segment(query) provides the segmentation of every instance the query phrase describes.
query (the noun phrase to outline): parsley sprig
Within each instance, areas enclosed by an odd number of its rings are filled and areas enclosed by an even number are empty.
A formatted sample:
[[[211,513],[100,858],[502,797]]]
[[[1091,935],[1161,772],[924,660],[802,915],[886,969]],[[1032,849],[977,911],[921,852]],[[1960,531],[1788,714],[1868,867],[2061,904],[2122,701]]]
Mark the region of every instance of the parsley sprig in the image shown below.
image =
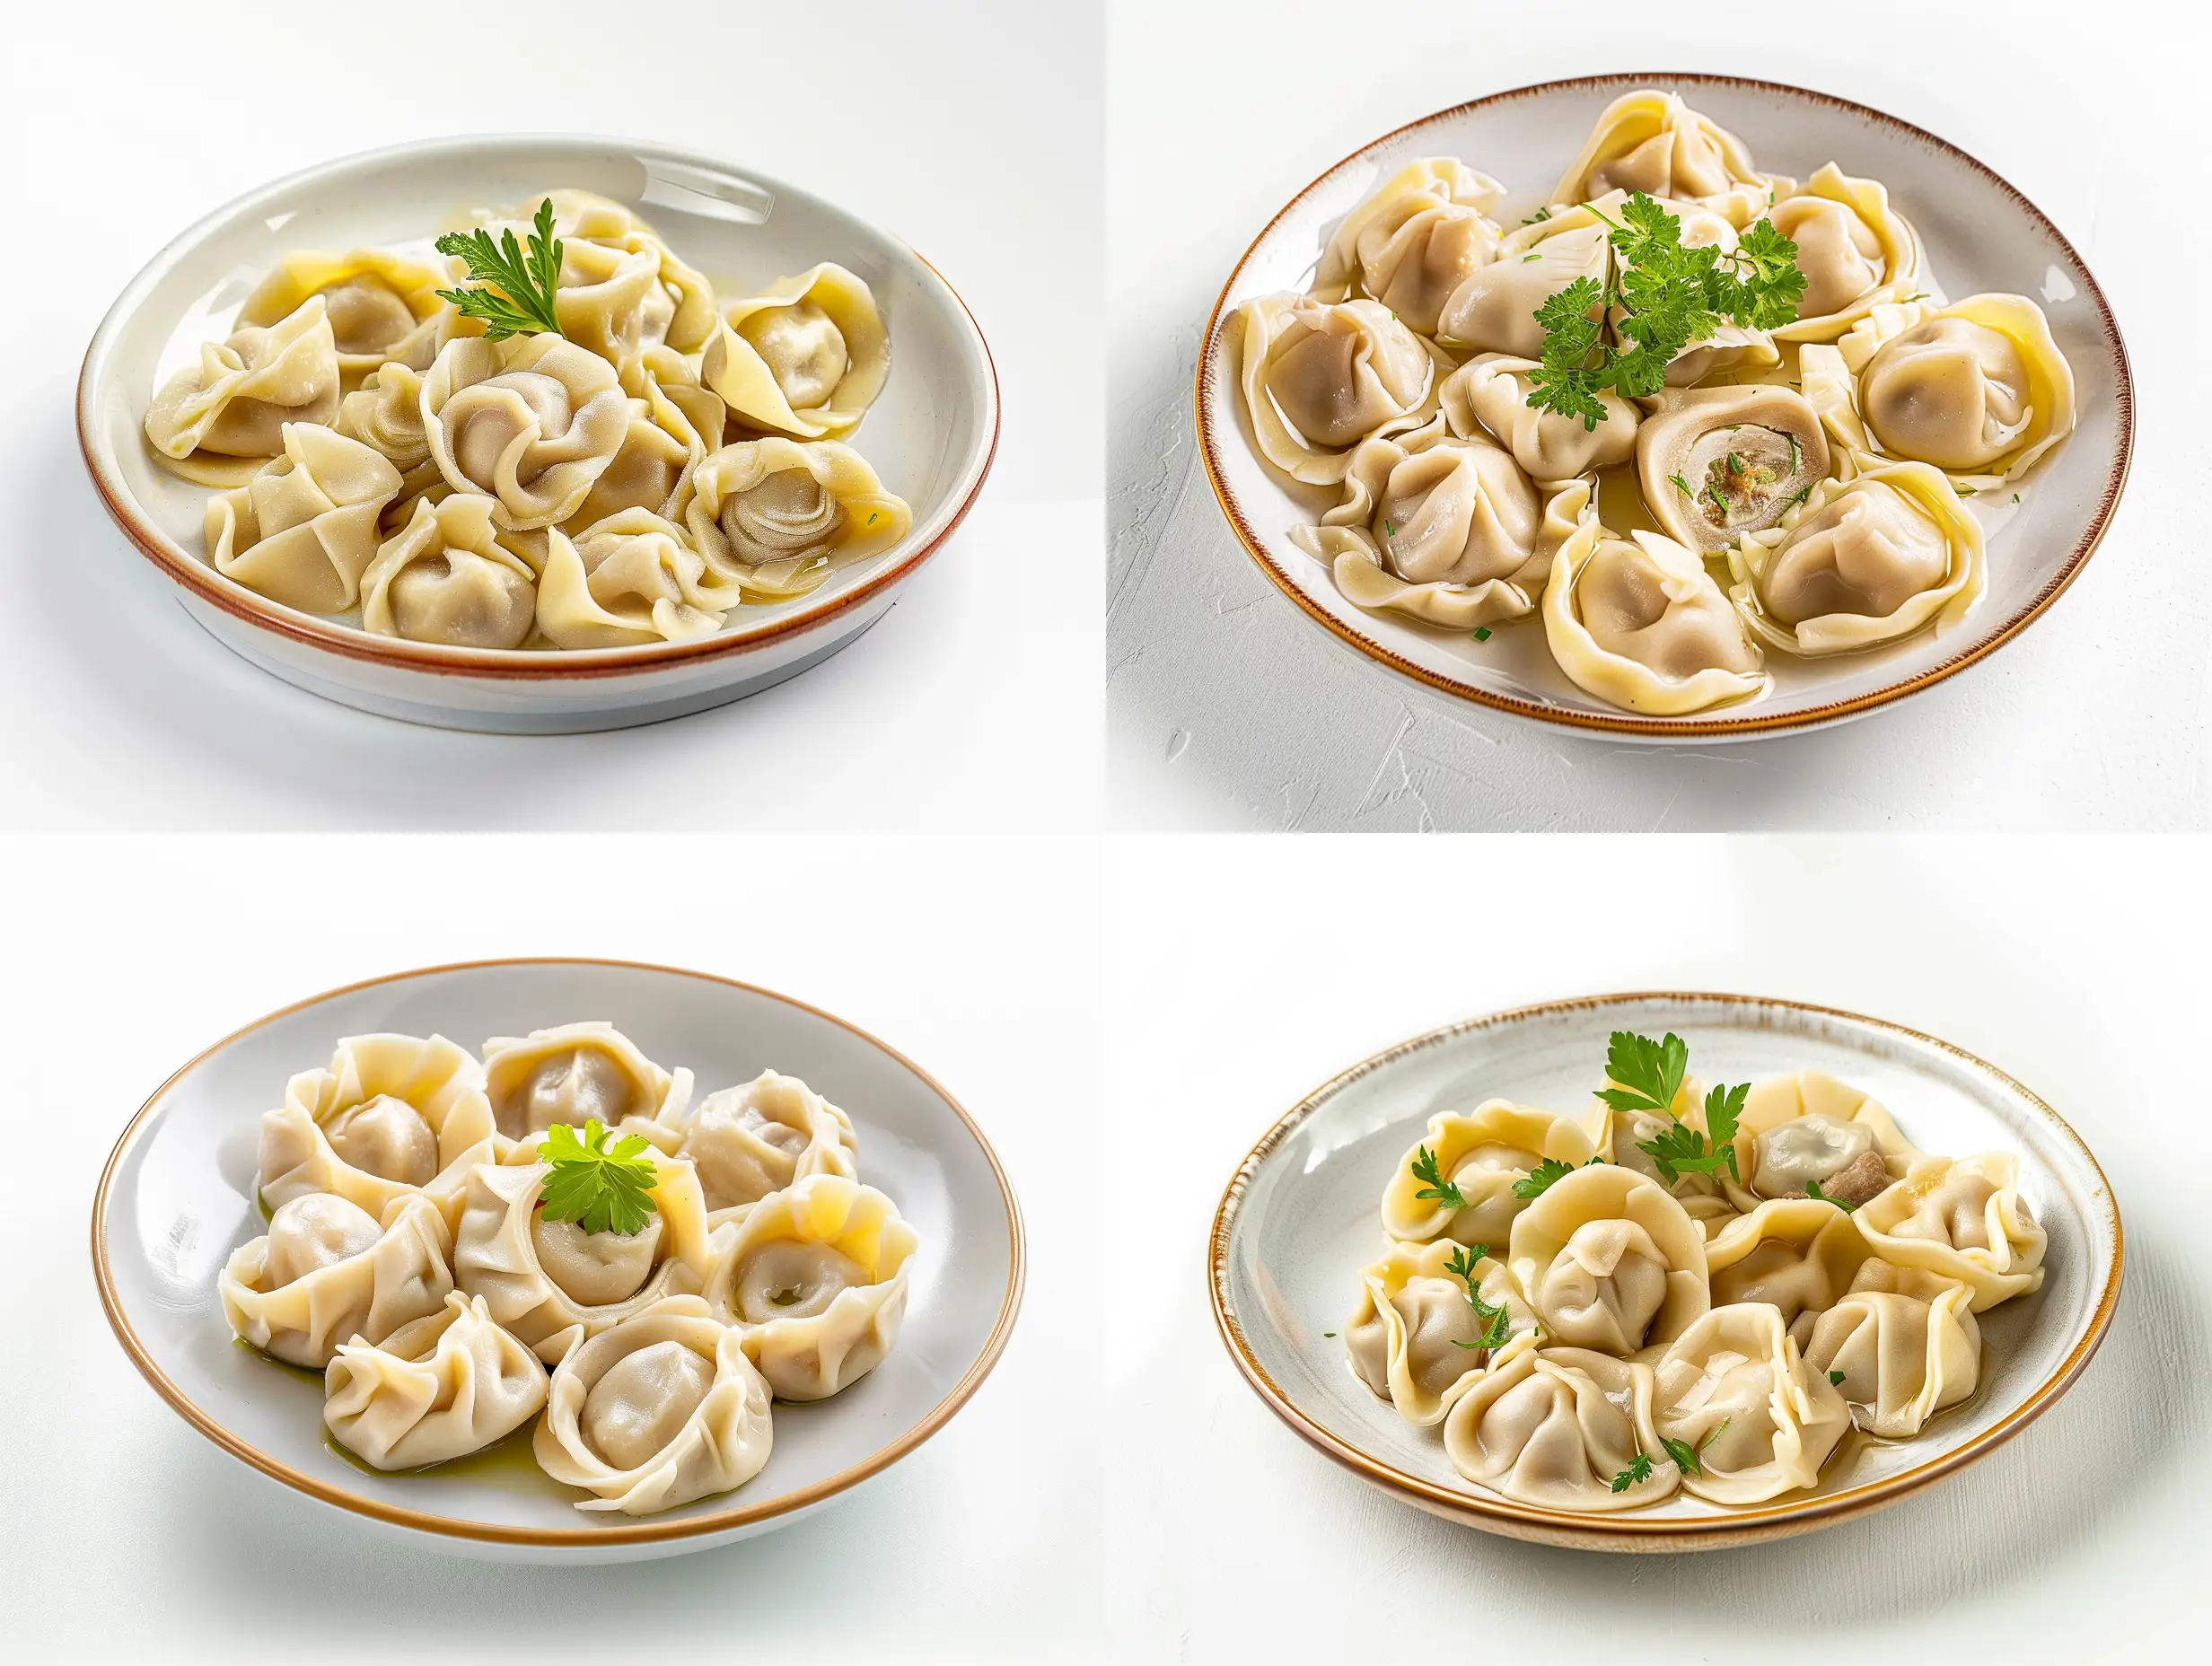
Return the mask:
[[[1456,1248],[1447,1258],[1446,1272],[1463,1282],[1470,1304],[1486,1328],[1481,1337],[1472,1343],[1453,1339],[1453,1346],[1468,1350],[1492,1349],[1504,1346],[1510,1333],[1509,1315],[1505,1304],[1488,1304],[1480,1298],[1476,1268],[1488,1254],[1488,1246],[1478,1244],[1470,1248]]]
[[[1581,1165],[1571,1164],[1557,1159],[1545,1159],[1514,1183],[1511,1189],[1514,1196],[1524,1200],[1532,1200],[1540,1196],[1552,1185],[1572,1172],[1576,1166],[1591,1166],[1604,1161],[1602,1156],[1594,1156]]]
[[[1653,1460],[1648,1454],[1639,1451],[1627,1467],[1614,1477],[1611,1483],[1611,1490],[1616,1494],[1627,1491],[1630,1486],[1650,1479],[1654,1468]]]
[[[1655,1112],[1670,1118],[1670,1125],[1652,1140],[1638,1143],[1670,1188],[1685,1173],[1711,1174],[1725,1165],[1740,1183],[1741,1176],[1732,1144],[1751,1084],[1713,1087],[1703,1102],[1709,1137],[1679,1120],[1672,1107],[1687,1072],[1687,1043],[1670,1030],[1660,1042],[1632,1032],[1618,1031],[1610,1035],[1607,1065],[1608,1078],[1619,1086],[1599,1089],[1597,1096],[1615,1110]]]
[[[1855,1213],[1859,1205],[1839,1197],[1830,1197],[1823,1192],[1816,1180],[1808,1180],[1806,1195],[1811,1200],[1828,1202],[1842,1210],[1847,1214]]]
[[[439,297],[453,303],[461,316],[484,321],[486,339],[496,342],[515,335],[561,334],[555,301],[562,265],[563,243],[554,234],[554,210],[549,196],[537,209],[526,254],[509,227],[496,244],[488,230],[447,233],[435,240],[437,252],[464,259],[470,277],[482,287],[436,291]]]
[[[1650,196],[1638,191],[1621,205],[1619,222],[1590,204],[1584,206],[1607,225],[1611,253],[1604,283],[1584,276],[1548,298],[1533,315],[1548,333],[1525,403],[1533,408],[1580,418],[1588,432],[1609,416],[1599,394],[1609,390],[1626,399],[1654,395],[1664,387],[1667,366],[1686,348],[1713,335],[1725,322],[1765,331],[1794,321],[1807,280],[1795,264],[1796,245],[1763,218],[1741,233],[1736,249],[1682,246],[1680,221]],[[1619,340],[1607,340],[1608,318]]]
[[[1418,1147],[1411,1166],[1411,1173],[1425,1185],[1416,1195],[1417,1200],[1435,1202],[1446,1208],[1456,1210],[1465,1206],[1466,1200],[1455,1183],[1444,1179],[1441,1174],[1436,1155],[1424,1144]]]
[[[658,1208],[651,1192],[658,1176],[644,1137],[633,1134],[610,1145],[610,1132],[596,1118],[588,1121],[580,1135],[571,1124],[552,1124],[538,1155],[551,1167],[540,1192],[542,1214],[549,1220],[577,1222],[586,1232],[612,1232],[628,1236],[641,1231]]]
[[[1730,1419],[1725,1417],[1705,1434],[1695,1445],[1670,1437],[1661,1436],[1661,1442],[1668,1456],[1683,1474],[1702,1477],[1706,1475],[1701,1460],[1702,1451],[1726,1428]]]

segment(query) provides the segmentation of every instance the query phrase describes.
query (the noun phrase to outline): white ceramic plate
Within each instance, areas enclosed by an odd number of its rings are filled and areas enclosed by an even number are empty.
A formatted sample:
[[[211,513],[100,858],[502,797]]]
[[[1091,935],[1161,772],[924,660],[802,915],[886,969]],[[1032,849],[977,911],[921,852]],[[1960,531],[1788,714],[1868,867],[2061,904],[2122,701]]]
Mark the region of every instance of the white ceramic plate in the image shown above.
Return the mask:
[[[1602,1550],[1664,1551],[1714,1548],[1811,1530],[1889,1504],[1968,1464],[2028,1425],[2073,1383],[2110,1326],[2121,1280],[2121,1234],[2117,1207],[2094,1158],[2048,1105],[1995,1067],[1933,1038],[1865,1017],[1786,1002],[1723,995],[1623,995],[1514,1010],[1418,1037],[1347,1071],[1301,1102],[1254,1149],[1231,1182],[1216,1222],[1210,1257],[1214,1306],[1224,1338],[1251,1386],[1292,1428],[1355,1473],[1437,1514],[1515,1537]],[[1692,1070],[1706,1083],[1751,1081],[1803,1068],[1823,1070],[1869,1092],[1890,1109],[1908,1138],[1930,1154],[2007,1150],[2021,1159],[2023,1193],[2049,1235],[2043,1288],[1981,1314],[1982,1378],[1971,1399],[1935,1416],[1917,1438],[1892,1442],[1849,1433],[1816,1488],[1733,1511],[1683,1495],[1636,1513],[1582,1513],[1541,1510],[1473,1486],[1451,1469],[1437,1432],[1409,1426],[1353,1375],[1339,1332],[1356,1302],[1358,1270],[1385,1248],[1377,1210],[1385,1182],[1434,1113],[1497,1095],[1539,1106],[1578,1107],[1602,1079],[1608,1033],[1623,1028],[1655,1037],[1672,1029],[1689,1042]]]
[[[1441,690],[1516,715],[1633,739],[1721,741],[1823,725],[1864,714],[1944,680],[1995,650],[2041,614],[2089,560],[2123,487],[2132,444],[2132,391],[2121,335],[2095,280],[2062,235],[2033,205],[1983,164],[1930,134],[1876,110],[1796,87],[1713,75],[1605,75],[1514,89],[1426,118],[1374,141],[1308,186],[1278,214],[1237,264],[1216,304],[1198,364],[1197,415],[1202,453],[1221,505],[1253,559],[1310,615],[1366,655]],[[1339,592],[1327,568],[1290,542],[1290,529],[1316,521],[1336,495],[1294,487],[1255,451],[1237,382],[1235,331],[1224,326],[1244,299],[1304,287],[1337,222],[1409,160],[1458,155],[1509,188],[1498,215],[1508,226],[1545,201],[1608,102],[1642,86],[1674,91],[1745,141],[1760,168],[1804,180],[1831,158],[1848,173],[1881,180],[1923,240],[1925,259],[1950,299],[1990,290],[2023,294],[2041,303],[2076,379],[2077,430],[2028,481],[2022,504],[1990,537],[1988,592],[1964,622],[1940,637],[1927,632],[1883,650],[1821,661],[1769,653],[1776,687],[1758,703],[1673,718],[1630,715],[1579,689],[1552,662],[1537,618],[1497,628],[1487,643],[1356,608]]]
[[[980,331],[958,295],[926,261],[891,235],[796,188],[715,158],[647,144],[589,136],[488,136],[437,140],[344,158],[275,182],[215,212],[163,248],[120,295],[94,335],[79,381],[78,428],[86,465],[113,518],[133,543],[173,581],[187,611],[232,649],[291,683],[358,708],[437,725],[510,732],[561,732],[654,722],[727,702],[794,675],[853,641],[892,605],[900,588],[945,540],[979,492],[995,449],[999,416],[995,370]],[[702,641],[604,650],[496,653],[397,641],[278,605],[216,573],[203,556],[205,489],[176,478],[153,462],[140,428],[152,392],[204,340],[220,338],[249,290],[289,250],[409,242],[445,228],[472,208],[502,206],[561,184],[583,189],[635,207],[729,298],[830,259],[869,281],[892,338],[891,374],[852,443],[915,512],[908,538],[794,602],[737,609],[722,632]]]
[[[330,992],[265,1018],[214,1045],[162,1084],[121,1136],[93,1204],[92,1250],[101,1294],[119,1341],[154,1387],[193,1427],[264,1474],[392,1534],[471,1556],[534,1562],[613,1561],[689,1553],[794,1521],[909,1452],[959,1409],[995,1364],[1012,1328],[1023,1285],[1023,1235],[1014,1197],[985,1137],[950,1095],[914,1064],[844,1021],[774,993],[694,972],[600,960],[512,960],[419,970]],[[802,1077],[853,1117],[864,1180],[888,1194],[922,1237],[902,1334],[883,1363],[844,1393],[821,1404],[775,1406],[772,1455],[762,1473],[736,1491],[643,1519],[576,1510],[581,1493],[548,1479],[522,1451],[496,1452],[417,1475],[374,1475],[326,1442],[320,1381],[268,1361],[232,1337],[215,1294],[215,1276],[233,1248],[265,1230],[254,1199],[259,1120],[294,1072],[325,1063],[340,1036],[369,1032],[443,1033],[473,1050],[486,1039],[582,1018],[609,1019],[663,1065],[693,1067],[701,1094],[773,1068]]]

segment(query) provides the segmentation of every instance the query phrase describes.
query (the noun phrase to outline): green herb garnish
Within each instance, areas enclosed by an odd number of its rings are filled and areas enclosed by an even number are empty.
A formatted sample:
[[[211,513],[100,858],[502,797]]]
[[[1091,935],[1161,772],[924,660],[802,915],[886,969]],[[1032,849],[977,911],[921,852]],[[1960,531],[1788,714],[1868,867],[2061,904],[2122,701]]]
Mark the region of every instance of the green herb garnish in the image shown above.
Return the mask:
[[[632,1235],[642,1230],[658,1208],[652,1193],[658,1173],[643,1136],[632,1135],[610,1146],[610,1132],[594,1118],[581,1131],[563,1122],[551,1125],[538,1154],[550,1168],[540,1192],[541,1212],[548,1220],[577,1222],[586,1232]]]
[[[1469,1302],[1486,1327],[1484,1334],[1476,1342],[1463,1342],[1453,1338],[1453,1346],[1470,1350],[1496,1348],[1504,1345],[1510,1333],[1509,1317],[1505,1304],[1487,1304],[1480,1297],[1476,1273],[1479,1264],[1489,1253],[1487,1244],[1455,1249],[1447,1258],[1446,1271],[1464,1284]]]
[[[1695,493],[1688,481],[1680,473],[1670,475],[1669,478],[1685,496],[1691,497],[1694,502]]]
[[[1708,1149],[1706,1136],[1681,1122],[1672,1108],[1687,1070],[1687,1044],[1671,1031],[1660,1041],[1623,1030],[1610,1036],[1607,1065],[1608,1078],[1619,1086],[1599,1090],[1597,1096],[1615,1110],[1657,1112],[1672,1118],[1672,1125],[1653,1140],[1638,1143],[1669,1187],[1678,1182],[1682,1172],[1710,1173],[1725,1165],[1740,1180],[1732,1142],[1750,1084],[1712,1088],[1704,1105],[1713,1145]]]
[[[1540,206],[1532,215],[1524,218],[1520,224],[1525,225],[1540,223],[1547,220],[1550,217],[1549,206]]]
[[[1964,484],[1953,481],[1954,492],[1961,496],[1970,496],[1977,495],[1977,488]]]
[[[515,335],[561,334],[555,302],[562,264],[563,244],[553,233],[554,212],[549,197],[537,211],[526,254],[508,227],[496,244],[488,230],[447,233],[435,240],[437,252],[464,259],[471,278],[485,287],[436,291],[439,297],[454,304],[461,316],[484,321],[486,339],[496,342]]]
[[[1846,1373],[1839,1370],[1830,1370],[1828,1373],[1829,1380],[1831,1386],[1839,1386],[1844,1380]]]
[[[1830,1197],[1821,1190],[1817,1181],[1808,1180],[1806,1196],[1812,1200],[1830,1203],[1848,1214],[1855,1212],[1858,1205],[1836,1197]]]
[[[1627,1491],[1629,1487],[1650,1478],[1654,1466],[1649,1455],[1639,1451],[1629,1465],[1612,1478],[1610,1489],[1616,1494]]]
[[[1545,1159],[1513,1185],[1512,1191],[1515,1197],[1532,1201],[1541,1195],[1558,1180],[1574,1171],[1576,1167],[1593,1166],[1604,1161],[1603,1157],[1593,1157],[1581,1165],[1573,1165],[1558,1159]]]
[[[1702,1477],[1705,1474],[1701,1460],[1701,1453],[1728,1425],[1729,1419],[1725,1418],[1694,1445],[1669,1437],[1661,1436],[1661,1442],[1670,1458],[1683,1474]]]
[[[1442,1177],[1435,1156],[1425,1144],[1418,1147],[1411,1166],[1412,1175],[1425,1185],[1415,1194],[1418,1200],[1435,1202],[1444,1207],[1456,1210],[1464,1207],[1466,1200],[1456,1185]]]
[[[1478,627],[1472,634],[1475,641],[1479,643],[1489,640],[1494,633],[1487,627]]]

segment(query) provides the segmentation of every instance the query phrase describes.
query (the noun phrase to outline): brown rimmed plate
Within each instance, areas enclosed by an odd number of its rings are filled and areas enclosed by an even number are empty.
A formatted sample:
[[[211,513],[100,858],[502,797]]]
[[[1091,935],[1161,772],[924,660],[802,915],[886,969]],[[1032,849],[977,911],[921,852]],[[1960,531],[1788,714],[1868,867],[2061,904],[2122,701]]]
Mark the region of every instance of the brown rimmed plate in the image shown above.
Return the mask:
[[[153,1388],[194,1429],[266,1476],[378,1530],[459,1554],[512,1561],[599,1563],[686,1553],[767,1531],[808,1514],[909,1453],[960,1410],[996,1362],[1013,1328],[1023,1284],[1023,1235],[1014,1195],[982,1131],[944,1088],[900,1053],[839,1018],[771,991],[695,971],[603,960],[523,959],[408,971],[326,993],[264,1017],[215,1043],[163,1083],[126,1128],[102,1175],[92,1207],[92,1253],[101,1298],[119,1342]],[[876,1370],[828,1402],[774,1407],[774,1449],[766,1469],[740,1490],[647,1517],[578,1511],[579,1493],[546,1478],[517,1442],[420,1474],[377,1475],[325,1439],[320,1378],[272,1363],[233,1338],[215,1296],[215,1276],[233,1248],[263,1231],[255,1187],[259,1120],[295,1071],[325,1064],[340,1036],[381,1031],[445,1035],[474,1051],[485,1039],[583,1018],[609,1019],[663,1065],[691,1066],[702,1093],[772,1068],[803,1077],[854,1118],[863,1179],[889,1194],[922,1236],[900,1344]]]
[[[1728,741],[1817,727],[1862,715],[1939,683],[1993,653],[2041,616],[2082,571],[2106,530],[2126,479],[2133,443],[2133,393],[2121,332],[2095,279],[2064,236],[2032,202],[1987,166],[1933,134],[1879,110],[1794,86],[1697,73],[1601,75],[1516,88],[1426,117],[1373,141],[1300,191],[1261,232],[1223,285],[1199,354],[1196,396],[1200,454],[1219,504],[1251,557],[1306,613],[1357,652],[1432,688],[1517,716],[1637,741]],[[1988,592],[1961,626],[1866,653],[1812,661],[1769,653],[1776,686],[1759,702],[1673,718],[1631,715],[1580,690],[1556,668],[1536,618],[1496,629],[1487,643],[1356,607],[1338,592],[1326,567],[1290,542],[1290,528],[1316,521],[1336,495],[1295,486],[1259,457],[1236,381],[1235,306],[1254,296],[1304,289],[1337,221],[1409,160],[1454,154],[1502,181],[1512,193],[1497,212],[1509,225],[1544,202],[1607,103],[1642,86],[1674,91],[1746,141],[1761,168],[1803,180],[1831,158],[1848,173],[1882,180],[1922,238],[1926,260],[1949,299],[1990,290],[2024,294],[2042,305],[2076,378],[2078,428],[2022,487],[2022,503],[1983,505],[1991,524]]]
[[[2094,1157],[2051,1108],[1999,1069],[1939,1039],[1878,1020],[1786,1001],[1718,994],[1622,994],[1520,1008],[1431,1031],[1356,1065],[1298,1102],[1255,1146],[1231,1179],[1216,1218],[1208,1258],[1212,1303],[1224,1344],[1260,1399],[1311,1445],[1367,1481],[1427,1511],[1491,1532],[1575,1548],[1637,1553],[1714,1548],[1805,1532],[1881,1508],[1957,1472],[2025,1428],[2077,1380],[2111,1325],[2121,1282],[2122,1235],[2117,1206]],[[1848,1434],[1815,1488],[1734,1511],[1680,1494],[1658,1507],[1615,1513],[1556,1512],[1522,1504],[1462,1481],[1446,1460],[1438,1431],[1408,1425],[1351,1372],[1340,1333],[1357,1297],[1358,1270],[1385,1248],[1377,1209],[1385,1181],[1433,1113],[1495,1095],[1554,1108],[1583,1105],[1602,1073],[1608,1036],[1614,1030],[1682,1034],[1701,1080],[1739,1082],[1813,1067],[1872,1092],[1922,1151],[1955,1155],[1997,1148],[2020,1157],[2023,1191],[2050,1235],[2043,1288],[1982,1313],[1982,1380],[1971,1399],[1936,1415],[1917,1438],[1896,1442]]]

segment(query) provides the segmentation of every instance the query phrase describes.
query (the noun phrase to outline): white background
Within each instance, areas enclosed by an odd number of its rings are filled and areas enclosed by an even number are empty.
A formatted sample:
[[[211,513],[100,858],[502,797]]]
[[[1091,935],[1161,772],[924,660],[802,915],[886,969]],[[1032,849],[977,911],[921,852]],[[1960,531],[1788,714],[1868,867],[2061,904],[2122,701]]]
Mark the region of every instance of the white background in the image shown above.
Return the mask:
[[[1108,1361],[1114,1441],[1109,1525],[1121,1614],[1146,1659],[1338,1661],[1401,1655],[1437,1661],[2167,1661],[2204,1657],[2212,1566],[2202,1479],[2212,1467],[2212,1264],[2205,1253],[2212,1125],[2202,1106],[2203,944],[2212,920],[2202,841],[2036,838],[1385,840],[1118,840],[1110,868],[1107,1105],[1118,1128],[1105,1194],[1114,1259]],[[1904,1503],[1856,1521],[1770,1545],[1694,1556],[1620,1557],[1527,1545],[1444,1522],[1381,1493],[1305,1446],[1250,1390],[1214,1330],[1203,1276],[1211,1216],[1236,1164],[1284,1111],[1340,1069],[1437,1024],[1549,998],[1647,988],[1713,989],[1794,998],[1878,1016],[1941,1037],[1997,1065],[2052,1104],[2093,1148],[2120,1203],[2126,1239],[2123,1297],[2108,1339],[2070,1393],[1996,1453]]]
[[[1196,31],[1188,0],[1115,0],[1110,10],[1108,224],[1112,320],[1109,432],[1110,792],[1122,826],[1308,829],[2172,828],[2212,823],[2212,771],[2206,767],[2212,575],[2202,531],[2212,472],[2200,407],[2212,375],[2212,334],[2175,318],[2212,254],[2201,211],[2206,11],[2170,0],[1924,0],[1799,14],[1758,0],[1710,0],[1689,10],[1645,1],[1396,0],[1354,8],[1323,0],[1208,0]],[[1191,389],[1206,317],[1240,253],[1287,199],[1346,155],[1401,123],[1493,92],[1566,75],[1692,68],[1777,80],[1839,94],[1926,127],[1983,160],[2050,214],[2096,273],[2127,335],[2137,387],[2137,448],[2126,495],[2097,557],[2049,614],[1991,660],[1906,704],[1837,730],[1727,747],[1644,749],[1568,734],[1429,691],[1363,658],[1300,613],[1241,549],[1213,499],[1192,445]]]
[[[1037,524],[1096,527],[1101,477],[1101,343],[1102,279],[1097,6],[847,0],[833,10],[760,4],[663,8],[574,0],[383,13],[268,0],[102,0],[11,8],[0,69],[0,140],[15,249],[0,265],[7,344],[0,425],[0,827],[632,827],[645,803],[658,818],[727,827],[1060,828],[1094,824],[1099,806],[1099,539],[1037,539]],[[75,377],[99,318],[145,259],[197,218],[263,182],[339,154],[454,132],[564,130],[643,137],[706,150],[800,184],[883,226],[929,257],[969,301],[994,352],[1005,401],[999,456],[977,510],[877,627],[831,662],[755,698],[656,729],[528,741],[448,733],[358,715],[281,684],[222,650],[171,601],[171,585],[112,528],[83,472],[74,431]]]
[[[22,1154],[7,1192],[0,1379],[0,1550],[8,1658],[28,1661],[735,1661],[891,1659],[965,1662],[1094,1658],[1101,1614],[1097,1306],[1083,1296],[1097,1278],[1100,964],[1094,849],[1068,840],[827,840],[816,855],[831,885],[717,904],[682,900],[686,880],[723,872],[727,841],[539,839],[519,892],[540,905],[493,920],[482,901],[514,858],[505,840],[384,837],[0,840],[13,885],[8,954],[0,963],[0,1043],[13,1065],[0,1106],[0,1147]],[[496,1566],[396,1544],[249,1469],[187,1426],[138,1375],[110,1333],[93,1286],[86,1242],[92,1192],[109,1150],[141,1102],[198,1051],[265,1013],[346,982],[435,962],[534,953],[636,958],[732,976],[816,1004],[877,1035],[943,1082],[988,1133],[1023,1204],[1030,1250],[1028,1293],[1005,1355],[967,1406],[927,1442],[864,1487],[794,1526],[700,1555],[592,1570]]]

